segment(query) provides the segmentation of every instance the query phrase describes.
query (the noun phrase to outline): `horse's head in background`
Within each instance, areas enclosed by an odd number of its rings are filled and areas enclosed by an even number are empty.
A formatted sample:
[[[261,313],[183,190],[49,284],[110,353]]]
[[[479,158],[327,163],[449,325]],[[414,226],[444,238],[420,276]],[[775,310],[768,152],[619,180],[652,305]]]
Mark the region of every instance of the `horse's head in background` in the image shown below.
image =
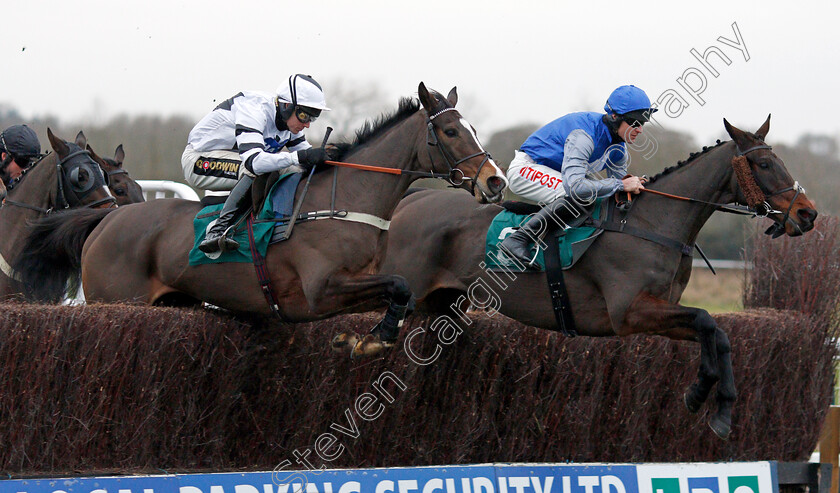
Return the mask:
[[[115,197],[118,205],[121,206],[145,201],[142,189],[139,184],[129,176],[128,171],[123,168],[125,153],[121,143],[115,150],[113,159],[100,157],[94,151],[90,145],[86,146],[92,158],[99,164],[105,174],[108,186]]]
[[[454,186],[470,191],[480,203],[500,201],[507,183],[505,176],[479,142],[475,130],[455,108],[458,99],[456,88],[452,88],[445,99],[438,93],[428,90],[421,81],[418,90],[418,96],[428,116],[427,153],[418,155],[421,164],[435,172],[449,172],[449,182]]]
[[[87,143],[84,135],[80,133],[74,143],[68,143],[53,134],[48,127],[47,132],[50,143],[57,156],[57,166],[60,173],[57,192],[56,207],[60,208],[84,206],[89,207],[110,207],[115,205],[115,200],[108,189],[105,176],[100,167],[91,157],[89,152],[84,149]]]
[[[764,141],[769,129],[770,115],[761,127],[754,133],[745,132],[735,127],[724,118],[724,126],[737,147],[737,153],[733,159],[735,202],[747,205],[761,215],[766,215],[776,222],[766,231],[775,238],[785,234],[791,236],[799,236],[813,228],[817,213],[814,203],[806,197],[804,189],[790,175],[783,162]]]

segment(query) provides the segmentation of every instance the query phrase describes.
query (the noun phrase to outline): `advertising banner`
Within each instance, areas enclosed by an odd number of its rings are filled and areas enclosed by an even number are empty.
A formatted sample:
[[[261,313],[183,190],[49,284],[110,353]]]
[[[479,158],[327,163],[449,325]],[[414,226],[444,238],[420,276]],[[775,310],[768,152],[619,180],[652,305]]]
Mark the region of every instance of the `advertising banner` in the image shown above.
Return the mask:
[[[751,463],[638,464],[500,464],[379,469],[283,471],[247,473],[186,474],[148,476],[94,477],[11,480],[0,480],[0,493],[544,493],[778,493],[775,462],[757,462]]]

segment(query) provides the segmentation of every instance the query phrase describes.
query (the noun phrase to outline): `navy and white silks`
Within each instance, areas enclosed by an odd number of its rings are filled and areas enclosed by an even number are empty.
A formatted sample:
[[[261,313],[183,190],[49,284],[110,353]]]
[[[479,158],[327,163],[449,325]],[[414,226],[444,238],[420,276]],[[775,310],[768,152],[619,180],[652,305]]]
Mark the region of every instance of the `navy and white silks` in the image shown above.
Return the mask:
[[[182,166],[187,182],[197,188],[212,191],[229,191],[243,174],[256,175],[287,169],[293,172],[301,171],[295,151],[311,148],[302,132],[293,134],[281,123],[282,129],[277,126],[277,109],[275,105],[275,94],[253,91],[244,91],[223,102],[196,124],[189,135],[188,143],[182,156]],[[284,148],[290,152],[280,151]]]
[[[522,198],[538,203],[547,204],[567,195],[582,203],[588,203],[597,198],[609,196],[623,189],[622,178],[627,174],[628,158],[625,142],[614,143],[612,135],[603,119],[604,113],[580,112],[566,115],[551,122],[533,133],[516,152],[507,172],[510,189]],[[603,170],[607,178],[600,179],[592,175]]]

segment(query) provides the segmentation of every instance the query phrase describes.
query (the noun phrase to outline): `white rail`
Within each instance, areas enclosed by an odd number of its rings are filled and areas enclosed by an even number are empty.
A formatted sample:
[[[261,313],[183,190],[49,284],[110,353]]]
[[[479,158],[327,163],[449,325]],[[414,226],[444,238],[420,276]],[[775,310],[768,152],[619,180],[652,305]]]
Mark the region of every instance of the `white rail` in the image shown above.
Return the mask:
[[[147,200],[171,197],[180,198],[189,200],[200,201],[198,194],[192,188],[187,185],[167,180],[136,180],[143,190],[144,195]]]
[[[720,260],[710,259],[711,265],[717,270],[724,270],[728,269],[733,270],[738,270],[751,269],[753,265],[748,264],[741,260]],[[708,268],[706,262],[697,255],[692,261],[692,268]]]

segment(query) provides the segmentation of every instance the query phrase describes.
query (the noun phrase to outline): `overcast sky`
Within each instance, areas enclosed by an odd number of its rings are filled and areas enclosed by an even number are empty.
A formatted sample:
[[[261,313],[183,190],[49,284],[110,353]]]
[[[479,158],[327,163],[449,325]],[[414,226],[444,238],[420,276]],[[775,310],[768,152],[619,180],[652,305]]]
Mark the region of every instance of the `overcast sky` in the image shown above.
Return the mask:
[[[601,111],[607,95],[618,85],[632,83],[644,89],[654,101],[670,90],[673,116],[657,113],[662,126],[691,133],[704,145],[723,133],[722,117],[747,130],[756,130],[769,112],[774,116],[768,141],[792,142],[805,131],[840,137],[837,101],[840,41],[836,26],[839,10],[837,1],[621,1],[599,2],[464,0],[434,1],[308,0],[302,2],[230,0],[57,1],[27,0],[6,3],[2,11],[0,69],[4,72],[0,102],[14,105],[25,117],[52,114],[64,121],[103,120],[120,113],[184,114],[198,119],[221,100],[241,90],[272,90],[292,72],[308,73],[324,83],[329,104],[329,83],[343,79],[356,84],[375,82],[391,100],[414,94],[420,81],[444,93],[457,84],[463,113],[485,138],[494,131],[522,122],[545,123],[570,111]],[[709,52],[709,62],[717,78],[690,53],[693,48],[703,55],[711,47],[718,47],[731,64]],[[684,77],[683,84],[695,88],[705,85],[700,104],[678,80]],[[743,49],[729,45],[740,41],[732,25],[736,23]],[[680,98],[688,104],[677,117]]]

